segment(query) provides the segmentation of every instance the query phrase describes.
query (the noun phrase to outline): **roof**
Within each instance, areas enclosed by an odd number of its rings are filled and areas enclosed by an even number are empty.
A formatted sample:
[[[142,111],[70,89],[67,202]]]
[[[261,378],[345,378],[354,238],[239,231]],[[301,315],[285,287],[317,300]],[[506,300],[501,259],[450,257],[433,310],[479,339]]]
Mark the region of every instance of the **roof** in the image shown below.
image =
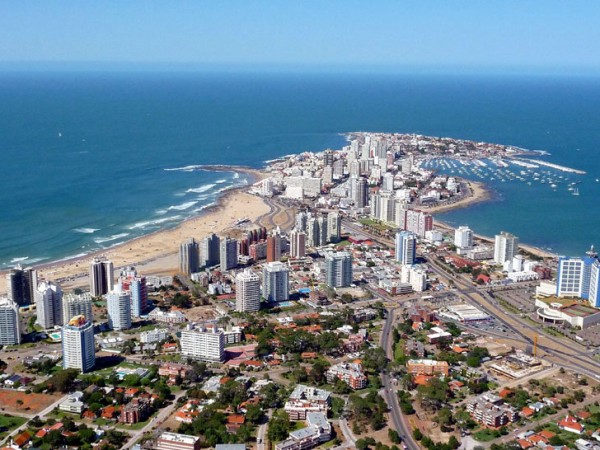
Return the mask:
[[[26,431],[24,431],[16,436],[13,441],[14,441],[14,443],[20,447],[21,447],[31,440],[31,435]]]
[[[523,407],[521,411],[521,414],[526,417],[529,417],[535,414],[535,411],[532,409],[528,407]]]
[[[237,424],[241,425],[245,423],[245,416],[241,414],[235,414],[227,416],[227,423],[230,424]]]
[[[527,440],[523,439],[520,439],[516,441],[522,449],[526,449],[530,448],[534,446],[534,444],[533,444]]]
[[[215,446],[215,450],[246,450],[246,445],[244,444],[218,444]]]

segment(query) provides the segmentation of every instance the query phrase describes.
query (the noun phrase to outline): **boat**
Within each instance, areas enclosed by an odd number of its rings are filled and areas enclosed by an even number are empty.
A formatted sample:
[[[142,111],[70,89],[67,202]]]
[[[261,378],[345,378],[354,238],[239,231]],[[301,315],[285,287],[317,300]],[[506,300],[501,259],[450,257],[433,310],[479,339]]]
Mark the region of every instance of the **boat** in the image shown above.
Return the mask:
[[[600,179],[598,178],[595,179],[596,182],[600,182]]]
[[[572,193],[572,195],[577,196],[579,196],[580,195],[578,190],[576,187]]]

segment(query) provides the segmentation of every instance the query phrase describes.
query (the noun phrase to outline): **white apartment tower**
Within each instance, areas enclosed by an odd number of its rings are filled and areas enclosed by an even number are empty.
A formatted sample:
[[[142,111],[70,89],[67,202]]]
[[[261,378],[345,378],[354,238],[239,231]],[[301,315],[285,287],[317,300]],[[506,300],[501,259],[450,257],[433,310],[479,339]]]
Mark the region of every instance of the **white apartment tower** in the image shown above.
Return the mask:
[[[223,361],[224,357],[224,346],[225,340],[223,331],[218,331],[216,325],[209,330],[203,328],[186,330],[181,332],[180,344],[182,356],[208,361]]]
[[[0,298],[0,345],[17,345],[21,343],[21,328],[18,305],[15,302],[8,298]]]
[[[257,312],[260,308],[260,277],[250,269],[245,269],[244,271],[240,272],[236,276],[236,311],[243,312]]]
[[[462,254],[473,247],[473,231],[467,226],[461,226],[455,230],[454,240],[454,244],[457,248],[459,254]]]
[[[81,295],[67,294],[63,296],[62,305],[62,323],[65,324],[69,322],[73,317],[83,315],[91,322],[93,322],[92,301],[92,297],[90,293],[79,294]]]
[[[268,263],[263,267],[263,296],[270,302],[280,302],[289,300],[289,270],[287,266],[280,262],[274,262]]]
[[[90,371],[95,366],[95,355],[94,332],[92,322],[83,316],[74,316],[62,329],[62,340],[63,368],[66,369],[72,368],[77,369],[84,373]]]
[[[352,264],[352,257],[350,253],[346,252],[336,252],[327,254],[325,258],[326,284],[331,287],[335,288],[342,287],[346,287],[352,284],[353,275]]]
[[[340,214],[336,212],[328,213],[328,242],[336,243],[340,241],[341,231],[341,218]]]
[[[112,262],[108,260],[102,260],[95,257],[90,266],[90,291],[92,296],[97,297],[106,294],[114,289],[114,267]]]
[[[132,324],[131,317],[131,298],[130,294],[123,290],[119,283],[116,290],[106,295],[107,302],[108,322],[110,328],[117,331],[130,329]]]
[[[517,237],[509,233],[502,231],[500,234],[495,236],[494,262],[498,264],[502,264],[507,261],[512,261],[513,258],[518,252],[519,241]]]
[[[415,264],[416,258],[417,237],[414,233],[407,231],[401,231],[396,233],[395,242],[396,261],[404,265],[411,265]]]
[[[49,329],[63,324],[62,315],[62,302],[63,292],[59,286],[51,282],[41,282],[38,287],[35,293],[35,297],[37,313],[37,323],[45,329]]]
[[[210,267],[218,265],[220,261],[220,238],[214,232],[204,238],[201,242],[200,251],[200,266]]]

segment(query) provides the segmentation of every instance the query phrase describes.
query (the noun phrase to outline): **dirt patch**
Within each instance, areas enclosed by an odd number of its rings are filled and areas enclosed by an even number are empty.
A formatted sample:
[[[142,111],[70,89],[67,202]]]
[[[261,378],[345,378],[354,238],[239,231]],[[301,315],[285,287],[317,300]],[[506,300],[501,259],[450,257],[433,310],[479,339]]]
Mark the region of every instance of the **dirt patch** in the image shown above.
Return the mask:
[[[22,391],[4,389],[0,389],[0,410],[3,412],[10,412],[18,415],[19,413],[36,414],[42,411],[56,401],[62,396],[56,395],[29,393],[29,394]]]
[[[185,310],[185,314],[189,322],[200,322],[210,320],[214,320],[216,317],[216,313],[213,306],[200,306],[199,307],[195,307]]]

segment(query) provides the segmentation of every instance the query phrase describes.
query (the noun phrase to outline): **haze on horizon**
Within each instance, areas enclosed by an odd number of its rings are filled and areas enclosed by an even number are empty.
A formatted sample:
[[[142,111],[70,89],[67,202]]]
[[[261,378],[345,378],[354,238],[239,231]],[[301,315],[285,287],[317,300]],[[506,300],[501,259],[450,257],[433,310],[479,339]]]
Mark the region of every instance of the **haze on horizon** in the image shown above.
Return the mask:
[[[55,67],[67,63],[82,66],[127,64],[136,67],[155,64],[200,66],[330,68],[341,67],[371,70],[416,67],[468,70],[495,70],[582,73],[600,73],[600,28],[596,25],[600,12],[600,2],[578,0],[568,1],[546,0],[542,2],[511,0],[497,2],[455,0],[365,2],[352,0],[321,2],[312,0],[300,2],[248,1],[235,0],[214,2],[166,2],[152,0],[142,2],[40,1],[0,2],[0,65],[3,69],[26,66]]]

